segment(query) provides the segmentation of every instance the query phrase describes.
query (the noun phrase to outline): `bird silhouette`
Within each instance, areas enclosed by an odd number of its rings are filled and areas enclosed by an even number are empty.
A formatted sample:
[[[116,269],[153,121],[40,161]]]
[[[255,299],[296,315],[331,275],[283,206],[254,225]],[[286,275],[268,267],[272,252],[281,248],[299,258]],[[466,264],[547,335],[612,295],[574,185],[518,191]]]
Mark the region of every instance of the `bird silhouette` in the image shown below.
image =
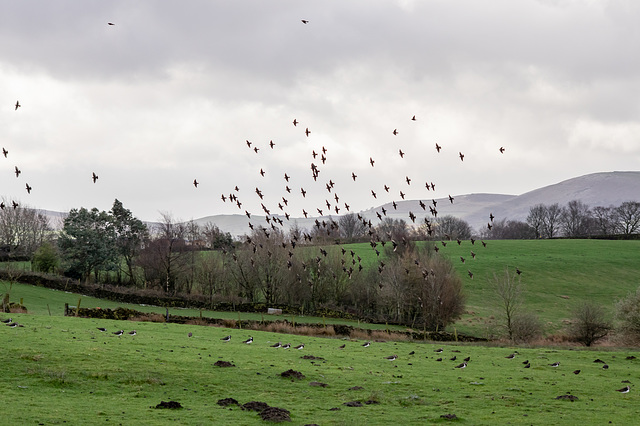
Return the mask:
[[[356,181],[357,176],[353,171],[351,175],[351,176],[354,182]]]
[[[198,187],[199,183],[196,179],[194,179],[193,184],[196,188]]]
[[[369,161],[372,167],[374,167],[374,165],[375,161],[370,157],[370,160]]]
[[[409,186],[411,181],[411,180],[407,175],[405,179],[407,183]]]
[[[15,111],[16,110],[20,107],[22,106],[20,105],[19,101],[16,101],[15,107]]]
[[[411,120],[413,121],[416,121],[416,117],[414,114]]]
[[[441,146],[439,146],[436,142],[435,146],[438,153],[440,152],[441,148]]]
[[[505,149],[504,147],[500,147],[499,149],[500,153],[501,153],[503,154],[505,150]]]
[[[464,162],[464,153],[463,155],[460,151],[459,153],[459,156],[462,162],[463,160]]]
[[[400,157],[403,158],[404,158],[405,153],[400,149],[399,152]]]
[[[393,134],[396,135],[399,133],[396,128],[395,130],[394,128]]]
[[[7,158],[8,151],[3,147],[2,150],[2,152],[5,158]]]
[[[95,182],[97,181],[99,177],[98,176],[95,172],[92,172],[92,177],[93,183],[97,183]]]
[[[308,137],[311,132],[308,128],[306,128],[305,133],[307,137]]]
[[[294,117],[293,124],[295,126],[297,126],[298,122]]]
[[[309,20],[306,20],[302,19],[301,22],[306,25],[307,24],[309,23]]]
[[[15,167],[15,171],[14,172],[16,176],[16,177],[20,177],[19,176],[21,172],[21,171],[17,166],[13,166]]]
[[[620,389],[617,389],[617,392],[622,393],[629,393],[630,389],[630,388],[628,385]]]
[[[114,26],[115,24],[110,22],[106,23],[110,26]]]
[[[273,149],[275,145],[275,143],[271,140],[270,139],[269,145],[271,149]]]
[[[26,189],[29,195],[32,189],[31,185],[30,187],[28,183],[26,183]]]
[[[451,204],[453,204],[454,198],[454,196],[453,198],[450,194],[448,197]]]

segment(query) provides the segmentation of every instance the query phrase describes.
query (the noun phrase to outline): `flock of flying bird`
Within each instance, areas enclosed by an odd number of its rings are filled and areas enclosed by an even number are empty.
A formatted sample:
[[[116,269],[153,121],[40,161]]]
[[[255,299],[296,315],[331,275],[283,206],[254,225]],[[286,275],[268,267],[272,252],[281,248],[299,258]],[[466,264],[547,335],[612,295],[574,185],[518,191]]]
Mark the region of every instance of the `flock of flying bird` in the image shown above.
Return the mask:
[[[315,186],[311,188],[300,187],[298,196],[305,200],[309,191],[314,190],[321,192],[326,191],[325,204],[311,209],[303,207],[301,211],[303,218],[309,218],[317,212],[318,216],[315,220],[316,235],[326,233],[327,237],[332,238],[338,234],[339,224],[330,216],[334,213],[338,215],[351,212],[350,205],[337,194],[337,184],[332,178],[322,181],[320,177],[324,166],[329,160],[328,149],[323,145],[320,149],[310,149],[310,163],[309,170]],[[260,204],[266,225],[256,228],[251,219],[254,214],[242,206],[254,201],[240,200],[240,189],[236,184],[230,192],[221,194],[221,202],[230,202],[242,210],[249,220],[248,225],[251,230],[260,229],[268,239],[273,232],[284,230],[285,222],[291,220],[292,215],[289,211],[289,200],[298,192],[295,188],[293,179],[286,171],[283,175],[284,190],[273,202],[277,209],[266,205],[265,192],[257,185],[254,190]],[[434,235],[434,220],[438,214],[437,206],[438,200],[434,198],[428,204],[419,199],[416,204],[416,211],[424,211],[423,221],[418,221],[418,214],[411,211],[407,213],[412,226],[424,225],[428,235]],[[374,223],[359,213],[355,215],[365,228],[370,240],[371,247],[379,257],[378,243],[384,247],[386,243],[390,243],[395,251],[399,244],[407,244],[406,240],[395,241],[392,234],[388,232],[384,235],[380,235]],[[374,212],[381,223],[387,215],[388,209],[383,205]],[[255,154],[260,154],[261,149],[255,142],[245,140],[247,147]],[[425,191],[435,192],[436,184],[431,181],[425,181]],[[262,246],[246,236],[246,242],[253,246],[254,253]],[[303,232],[302,237],[307,242],[312,242],[314,232]],[[411,186],[415,179],[405,176],[401,185]],[[292,250],[299,243],[298,236],[293,235],[290,242]],[[343,269],[350,277],[354,271],[353,267],[347,268],[343,259]],[[268,150],[276,150],[277,144],[271,139],[268,143]],[[406,199],[406,193],[401,188],[397,193],[401,201]],[[350,175],[352,182],[361,182],[354,170]],[[385,194],[392,194],[390,185],[384,184],[382,188]],[[261,167],[256,175],[264,178],[268,171]],[[487,229],[491,231],[494,215],[490,214]],[[444,149],[440,144],[435,143],[436,156]],[[407,153],[401,148],[397,148],[398,155],[403,159]],[[376,160],[370,156],[368,162],[373,169],[376,165]],[[290,250],[290,258],[286,266],[291,270],[293,254]],[[378,199],[378,192],[371,188],[370,193],[374,199]],[[303,134],[309,139],[311,132],[306,126]],[[390,205],[394,210],[398,209],[398,204],[394,199]],[[300,121],[295,118],[292,122],[294,127],[299,128]],[[453,205],[455,198],[449,194],[446,199]],[[385,264],[380,260],[378,269],[381,274]],[[464,160],[464,154],[459,151],[458,156],[462,163]],[[197,189],[200,182],[195,178],[192,183]],[[391,133],[395,136],[400,133],[396,127]],[[505,153],[505,148],[500,146],[498,153]],[[470,251],[471,258],[475,258],[476,252]],[[326,250],[320,249],[321,254],[326,257]],[[473,274],[469,269],[468,276],[473,279]],[[417,122],[415,114],[410,121]],[[476,240],[471,238],[471,244],[474,245]],[[343,247],[341,254],[345,255],[346,251]],[[462,241],[454,237],[459,245]],[[447,245],[443,238],[442,247]],[[452,239],[447,234],[444,239]],[[461,257],[461,261],[465,264],[465,258]],[[481,241],[483,248],[487,243]],[[435,251],[440,250],[436,244]],[[356,265],[354,259],[351,264]],[[340,242],[336,237],[336,243]]]

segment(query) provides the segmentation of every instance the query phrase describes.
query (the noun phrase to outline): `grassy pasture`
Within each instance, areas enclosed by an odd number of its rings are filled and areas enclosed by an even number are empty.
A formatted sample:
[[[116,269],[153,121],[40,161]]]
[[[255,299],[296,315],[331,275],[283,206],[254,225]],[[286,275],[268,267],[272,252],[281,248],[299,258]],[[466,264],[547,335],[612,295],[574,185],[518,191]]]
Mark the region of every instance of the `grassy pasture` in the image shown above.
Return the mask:
[[[241,403],[259,401],[289,410],[294,424],[419,424],[444,422],[439,416],[451,413],[467,424],[607,424],[634,424],[638,415],[638,394],[635,387],[640,380],[640,360],[626,360],[631,351],[564,350],[549,348],[518,348],[395,342],[374,342],[366,349],[361,342],[285,335],[253,331],[254,344],[246,345],[240,342],[250,336],[248,331],[186,325],[111,321],[42,315],[12,315],[24,328],[0,327],[0,364],[4,368],[0,391],[5,403],[2,417],[4,424],[192,424],[213,424],[246,425],[263,423],[257,414],[234,407],[222,408],[215,402],[231,396]],[[307,345],[301,351],[270,348],[275,341]],[[159,410],[151,407],[168,400],[181,402],[183,410]],[[307,377],[301,380],[284,379],[279,374],[289,369],[299,371]],[[137,336],[114,336],[112,331],[137,329]],[[631,381],[631,393],[621,394],[615,390],[624,386],[623,380]],[[229,361],[237,367],[223,368],[213,366],[219,360]],[[569,393],[579,398],[573,402],[554,398]],[[467,356],[472,357],[465,369],[454,368]],[[343,403],[361,400],[363,407],[347,407]],[[598,357],[611,367],[606,370],[593,361]],[[313,355],[324,360],[303,360],[302,355]],[[396,353],[399,359],[391,362],[383,358]],[[519,353],[513,360],[504,358],[515,350]],[[219,338],[232,334],[231,342],[225,343]],[[310,386],[313,381],[325,383],[327,387]],[[531,368],[525,369],[522,361],[530,360]],[[102,334],[96,327],[105,327],[109,330]],[[442,354],[433,352],[438,347],[444,348]],[[560,361],[557,369],[548,365]],[[348,390],[360,385],[362,390]]]

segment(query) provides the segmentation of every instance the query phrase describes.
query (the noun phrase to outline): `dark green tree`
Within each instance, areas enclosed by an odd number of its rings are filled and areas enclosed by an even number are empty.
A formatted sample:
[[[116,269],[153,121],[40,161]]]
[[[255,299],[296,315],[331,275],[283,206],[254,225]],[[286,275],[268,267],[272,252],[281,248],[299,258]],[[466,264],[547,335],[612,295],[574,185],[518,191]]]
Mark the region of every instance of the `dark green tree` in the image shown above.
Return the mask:
[[[124,261],[125,272],[131,285],[136,285],[136,277],[134,271],[134,262],[141,249],[143,242],[147,239],[149,234],[147,226],[140,220],[132,215],[131,211],[123,207],[122,203],[116,199],[109,213],[115,236],[115,243],[118,255],[121,256]],[[119,272],[117,280],[121,281],[121,275]],[[122,266],[119,271],[123,270]]]
[[[62,231],[58,240],[59,246],[68,265],[66,269],[67,274],[74,275],[86,280],[93,274],[97,282],[101,271],[114,269],[118,253],[116,244],[115,231],[110,215],[106,212],[94,208],[90,210],[81,208],[71,210],[65,219]]]

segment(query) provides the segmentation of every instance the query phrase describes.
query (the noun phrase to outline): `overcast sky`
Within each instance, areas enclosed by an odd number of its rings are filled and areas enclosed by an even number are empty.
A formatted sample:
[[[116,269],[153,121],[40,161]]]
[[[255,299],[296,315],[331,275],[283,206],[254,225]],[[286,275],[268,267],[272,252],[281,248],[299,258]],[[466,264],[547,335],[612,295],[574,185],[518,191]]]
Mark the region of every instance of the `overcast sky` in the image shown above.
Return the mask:
[[[401,0],[179,1],[147,0],[73,1],[21,0],[0,3],[0,143],[10,154],[0,160],[0,195],[34,207],[59,211],[82,207],[109,210],[116,197],[140,219],[154,221],[163,211],[183,220],[218,214],[262,213],[261,203],[275,213],[283,195],[290,203],[283,209],[296,218],[304,209],[314,214],[338,193],[341,215],[346,201],[355,212],[398,199],[402,190],[408,199],[429,199],[469,193],[518,194],[592,172],[639,169],[640,157],[640,1],[529,0]],[[243,208],[221,201],[222,194],[236,193]],[[326,147],[326,165],[311,156]],[[311,162],[321,170],[317,182],[312,181]],[[284,173],[290,176],[291,195],[285,192]],[[436,184],[436,192],[425,190],[426,181]],[[335,184],[330,194],[324,185],[331,179]],[[91,178],[93,171],[100,177],[94,185]],[[16,179],[14,166],[23,172]],[[303,200],[300,187],[309,192]],[[256,187],[265,195],[259,200]]]

